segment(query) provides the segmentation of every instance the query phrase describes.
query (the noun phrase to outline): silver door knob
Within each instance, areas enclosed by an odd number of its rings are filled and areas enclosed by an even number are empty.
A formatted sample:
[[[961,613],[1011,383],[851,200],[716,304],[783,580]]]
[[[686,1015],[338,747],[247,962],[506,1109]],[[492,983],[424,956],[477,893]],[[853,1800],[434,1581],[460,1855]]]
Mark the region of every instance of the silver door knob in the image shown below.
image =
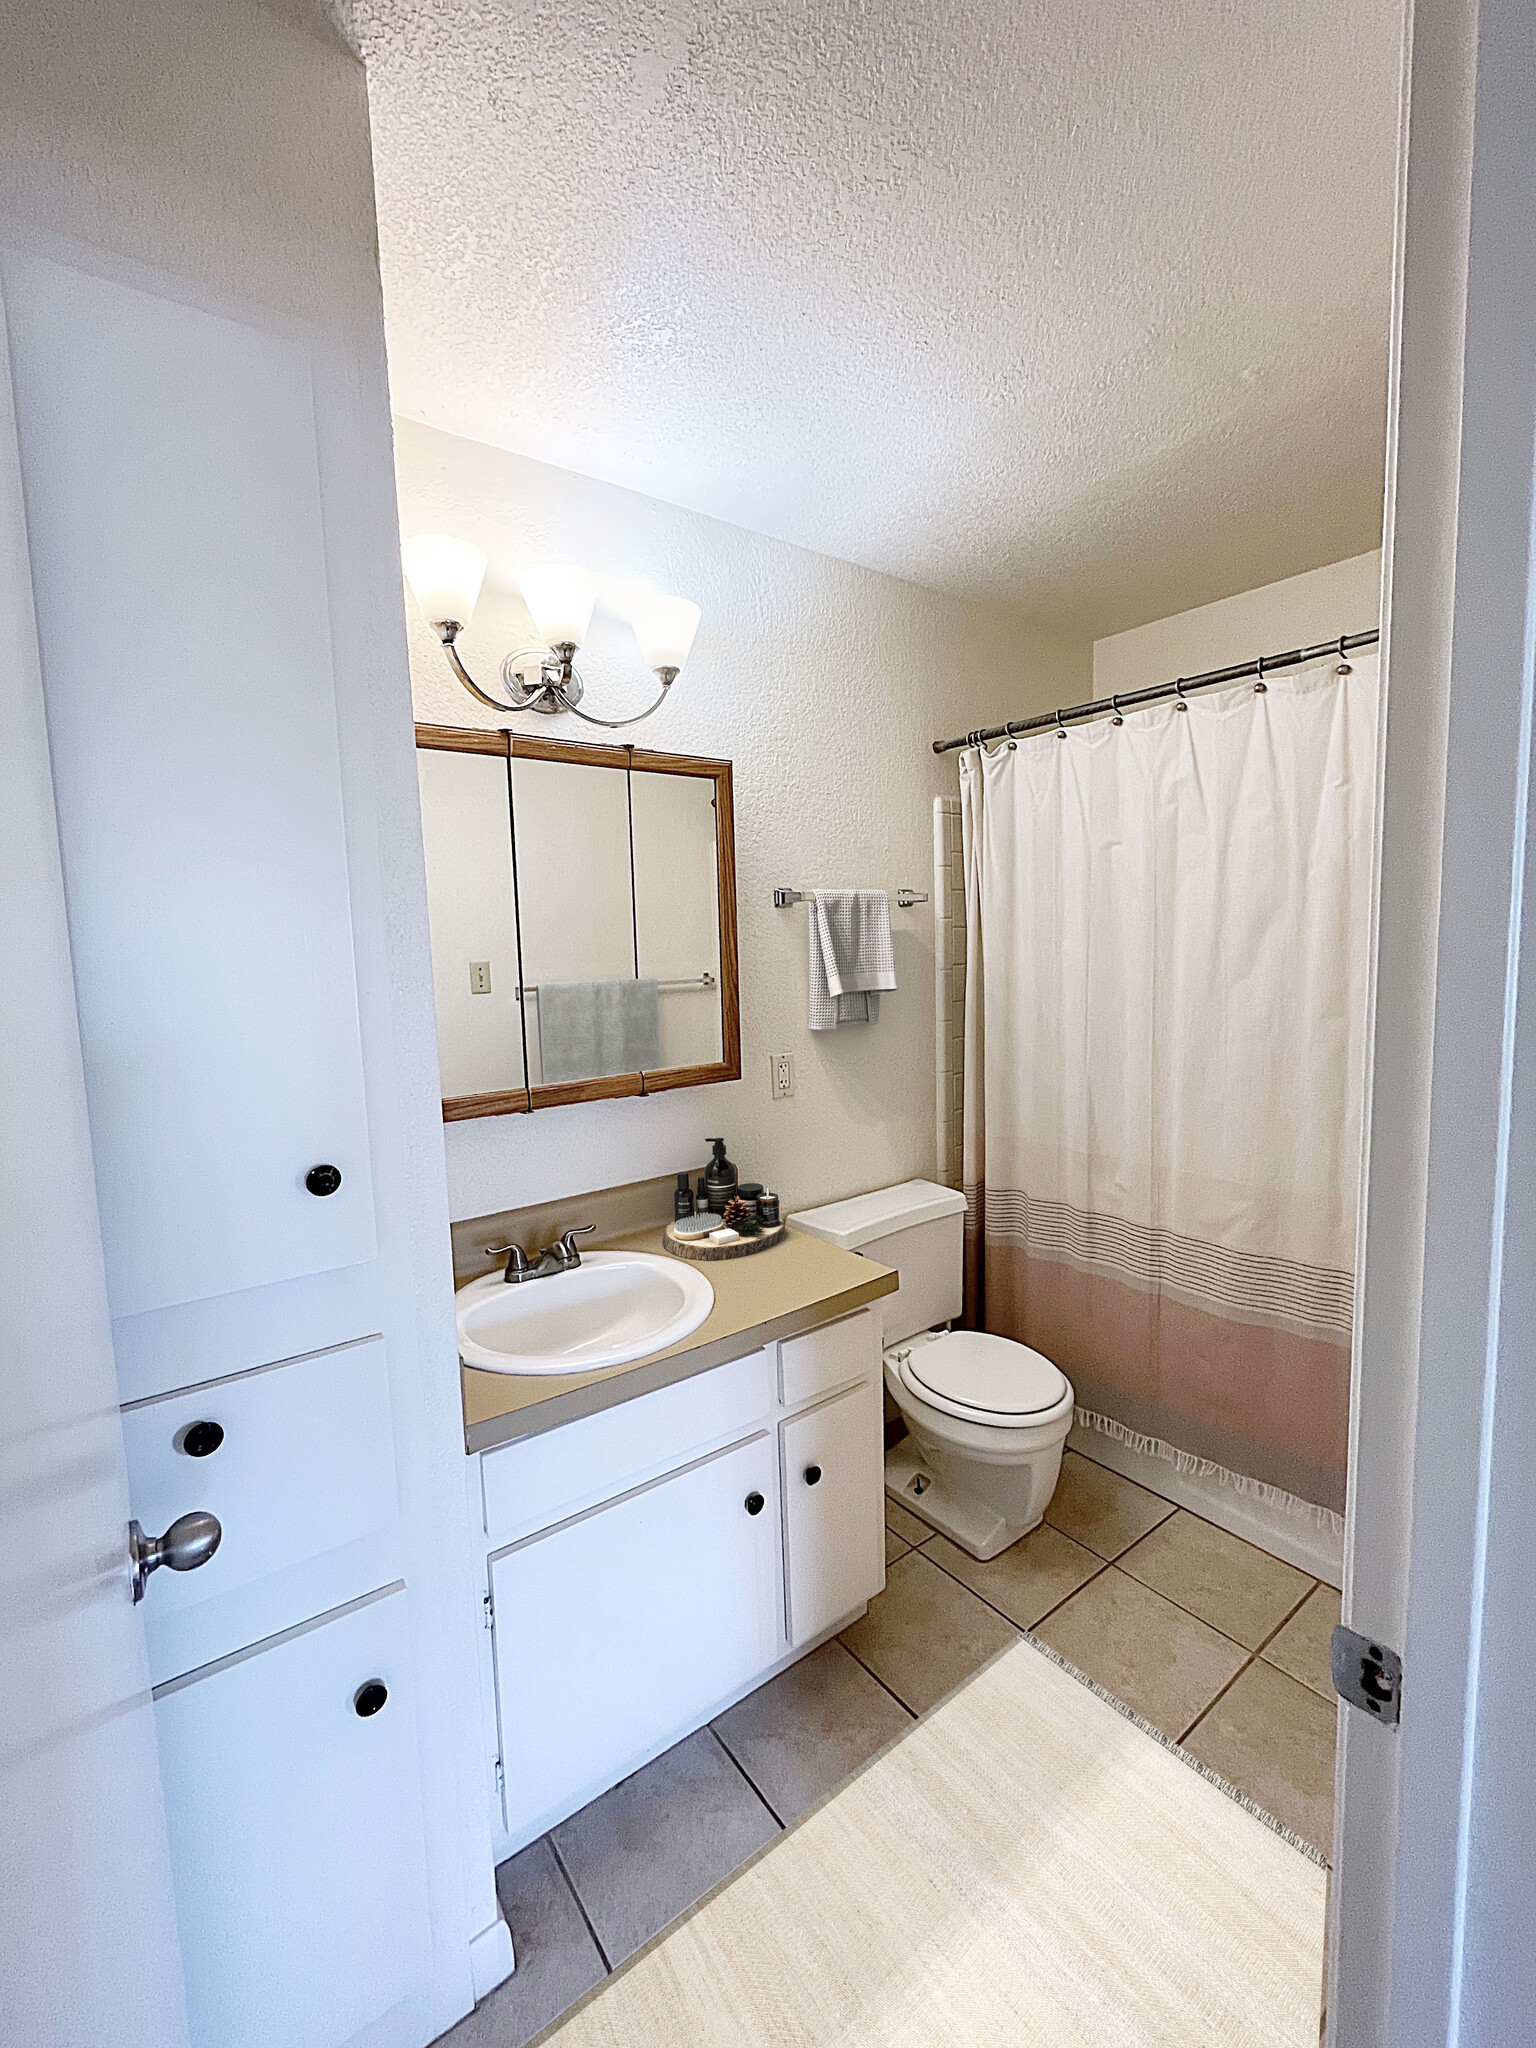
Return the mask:
[[[162,1566],[181,1572],[194,1569],[204,1564],[213,1556],[221,1541],[222,1529],[216,1517],[208,1511],[194,1511],[177,1518],[160,1537],[147,1536],[136,1519],[129,1523],[129,1551],[133,1574],[133,1599],[135,1604],[142,1600],[148,1575]]]

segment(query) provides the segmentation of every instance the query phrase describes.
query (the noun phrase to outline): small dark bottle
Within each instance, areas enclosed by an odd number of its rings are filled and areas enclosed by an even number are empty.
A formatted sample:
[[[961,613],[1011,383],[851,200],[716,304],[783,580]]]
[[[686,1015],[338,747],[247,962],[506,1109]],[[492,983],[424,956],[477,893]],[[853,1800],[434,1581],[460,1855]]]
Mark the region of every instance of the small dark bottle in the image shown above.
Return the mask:
[[[676,1177],[676,1187],[674,1193],[674,1218],[679,1220],[695,1215],[695,1202],[688,1171],[680,1171]]]

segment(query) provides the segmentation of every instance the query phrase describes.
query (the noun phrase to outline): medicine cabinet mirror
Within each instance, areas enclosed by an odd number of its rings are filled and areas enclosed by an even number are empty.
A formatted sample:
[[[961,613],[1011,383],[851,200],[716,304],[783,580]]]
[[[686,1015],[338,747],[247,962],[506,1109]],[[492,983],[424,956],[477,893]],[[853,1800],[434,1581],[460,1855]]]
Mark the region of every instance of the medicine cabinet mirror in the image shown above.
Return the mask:
[[[738,1079],[740,1064],[731,763],[519,734],[418,725],[417,742],[444,1117],[451,1121]]]

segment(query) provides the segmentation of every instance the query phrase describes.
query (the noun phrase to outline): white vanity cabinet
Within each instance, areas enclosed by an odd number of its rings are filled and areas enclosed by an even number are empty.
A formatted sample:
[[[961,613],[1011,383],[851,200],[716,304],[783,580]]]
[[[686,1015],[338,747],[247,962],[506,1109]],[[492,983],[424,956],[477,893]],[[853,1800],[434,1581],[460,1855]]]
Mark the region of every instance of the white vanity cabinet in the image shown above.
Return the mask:
[[[764,1432],[527,1541],[495,1560],[490,1572],[508,1831],[527,1840],[626,1774],[634,1754],[654,1752],[714,1703],[731,1700],[778,1655],[779,1568],[772,1504],[777,1490],[773,1438]]]
[[[798,1648],[818,1639],[867,1598],[870,1586],[883,1584],[883,1458],[871,1462],[868,1445],[883,1440],[883,1406],[878,1382],[862,1382],[781,1424],[788,1639]]]
[[[482,1453],[474,1463],[486,1535],[487,1721],[495,1730],[497,1858],[512,1853],[697,1728],[858,1615],[884,1582],[882,1417],[878,1309],[866,1309],[599,1412]],[[784,1352],[790,1352],[791,1400],[784,1400]]]

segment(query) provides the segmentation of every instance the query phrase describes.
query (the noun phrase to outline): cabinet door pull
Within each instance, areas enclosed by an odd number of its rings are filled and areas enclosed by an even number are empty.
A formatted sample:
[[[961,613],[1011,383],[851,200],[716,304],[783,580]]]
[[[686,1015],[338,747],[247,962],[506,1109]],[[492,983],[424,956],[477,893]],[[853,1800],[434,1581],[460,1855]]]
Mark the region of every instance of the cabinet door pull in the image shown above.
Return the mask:
[[[175,1447],[191,1458],[205,1458],[218,1450],[224,1440],[225,1432],[223,1426],[212,1420],[198,1420],[186,1426],[175,1441]]]
[[[375,1679],[364,1683],[356,1691],[353,1698],[354,1710],[360,1718],[368,1718],[378,1713],[386,1703],[388,1696],[387,1688],[381,1680]]]
[[[328,1163],[314,1165],[306,1174],[304,1184],[308,1192],[317,1197],[328,1197],[338,1191],[342,1184],[342,1175],[340,1169]]]
[[[761,1492],[754,1490],[746,1496],[744,1504],[748,1515],[755,1516],[762,1512],[765,1503],[764,1497]]]
[[[809,1486],[815,1486],[822,1479],[822,1467],[818,1464],[811,1464],[805,1467],[804,1476],[805,1483]]]

